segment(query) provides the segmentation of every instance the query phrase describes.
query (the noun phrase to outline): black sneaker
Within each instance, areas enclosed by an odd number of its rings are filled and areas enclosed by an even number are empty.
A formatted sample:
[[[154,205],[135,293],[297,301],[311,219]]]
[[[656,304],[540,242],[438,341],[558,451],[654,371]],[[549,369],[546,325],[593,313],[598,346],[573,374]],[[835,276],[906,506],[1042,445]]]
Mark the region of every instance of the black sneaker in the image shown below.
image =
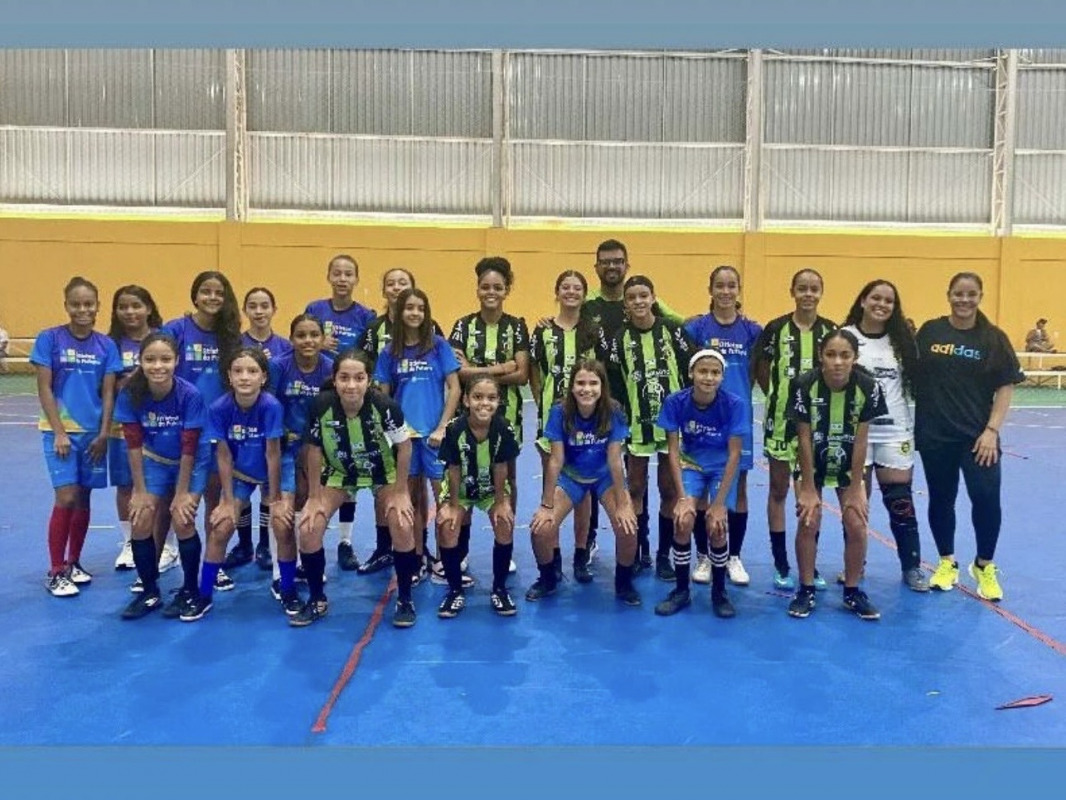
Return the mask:
[[[574,577],[577,582],[585,584],[592,582],[594,577],[590,567],[590,558],[581,563],[575,562],[573,568]]]
[[[207,598],[197,593],[184,605],[178,618],[184,622],[192,622],[197,621],[204,617],[212,608],[212,600]]]
[[[289,625],[295,627],[307,627],[328,614],[328,601],[325,597],[315,600],[309,600],[304,604],[300,608],[295,614],[289,617]]]
[[[790,603],[788,609],[788,615],[798,618],[805,618],[809,616],[815,607],[816,603],[815,593],[801,588]]]
[[[163,610],[162,616],[167,619],[178,619],[182,611],[195,594],[184,587],[180,587],[175,594],[172,600],[167,604]]]
[[[399,628],[408,628],[414,626],[416,621],[416,611],[413,602],[409,600],[398,600],[395,609],[392,621],[393,626]]]
[[[669,616],[677,613],[691,604],[690,590],[674,588],[664,600],[655,606],[655,614],[661,616]]]
[[[642,599],[640,594],[632,585],[622,588],[616,588],[616,597],[627,606],[636,607],[642,605]]]
[[[367,560],[358,566],[357,572],[362,575],[372,574],[383,570],[390,569],[393,565],[393,555],[391,551],[385,551],[383,552],[375,550]]]
[[[255,561],[260,570],[265,571],[272,571],[273,565],[272,554],[269,545],[265,543],[261,543],[255,547]]]
[[[500,589],[493,589],[490,596],[490,600],[494,609],[499,616],[514,616],[517,612],[517,607],[506,588]]]
[[[162,607],[162,600],[159,592],[153,593],[142,593],[136,596],[127,606],[121,614],[121,618],[125,620],[134,620],[142,618],[152,612]]]
[[[534,583],[527,591],[525,597],[527,601],[534,602],[551,595],[557,591],[557,584],[547,584],[542,578],[538,578]]]
[[[676,574],[670,558],[669,554],[658,554],[656,557],[656,577],[660,580],[666,582],[676,582]]]
[[[341,570],[346,571],[354,571],[358,570],[360,565],[351,543],[342,541],[337,545],[337,561]]]
[[[732,618],[736,616],[736,611],[728,597],[727,592],[718,593],[712,592],[711,599],[713,613],[720,618]]]
[[[235,588],[235,583],[231,577],[224,571],[220,569],[215,579],[214,585],[214,589],[221,592],[230,591]]]
[[[563,582],[564,578],[561,555],[557,555],[553,560],[553,566],[555,574],[556,583],[560,583]]]
[[[460,591],[449,591],[439,606],[437,614],[439,618],[448,619],[453,618],[459,615],[465,606],[465,595]]]
[[[240,567],[249,563],[253,560],[255,554],[254,549],[251,545],[245,546],[238,542],[227,554],[225,558],[222,566],[227,569],[232,569]]]
[[[844,605],[862,619],[867,620],[879,620],[881,615],[879,610],[871,603],[866,593],[861,590],[856,590],[845,596],[844,601]]]

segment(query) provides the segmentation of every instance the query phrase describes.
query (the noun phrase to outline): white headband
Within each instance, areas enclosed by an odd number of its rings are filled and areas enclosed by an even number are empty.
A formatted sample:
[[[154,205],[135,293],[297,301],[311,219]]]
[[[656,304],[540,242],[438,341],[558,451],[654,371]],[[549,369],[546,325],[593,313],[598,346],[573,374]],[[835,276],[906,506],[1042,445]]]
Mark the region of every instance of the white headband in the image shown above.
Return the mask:
[[[688,368],[690,372],[692,371],[698,361],[708,357],[716,359],[721,363],[723,370],[726,368],[726,361],[724,356],[717,350],[710,348],[706,348],[698,351],[690,358]]]

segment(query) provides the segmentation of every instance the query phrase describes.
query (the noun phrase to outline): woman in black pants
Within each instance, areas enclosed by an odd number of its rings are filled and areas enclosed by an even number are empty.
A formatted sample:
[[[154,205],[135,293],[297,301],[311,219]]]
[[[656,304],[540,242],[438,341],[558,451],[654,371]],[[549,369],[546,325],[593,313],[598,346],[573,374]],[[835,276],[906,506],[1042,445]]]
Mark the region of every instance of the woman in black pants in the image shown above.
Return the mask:
[[[1008,338],[978,309],[983,293],[983,282],[977,274],[963,271],[952,278],[947,292],[951,315],[926,322],[917,333],[919,365],[915,413],[915,441],[922,458],[929,494],[929,522],[941,560],[929,582],[932,589],[950,591],[958,581],[959,568],[954,556],[955,508],[960,470],[970,498],[978,553],[968,572],[976,580],[978,595],[994,602],[1004,598],[993,559],[1001,525],[1000,431],[1010,405],[1014,384],[1024,379]]]

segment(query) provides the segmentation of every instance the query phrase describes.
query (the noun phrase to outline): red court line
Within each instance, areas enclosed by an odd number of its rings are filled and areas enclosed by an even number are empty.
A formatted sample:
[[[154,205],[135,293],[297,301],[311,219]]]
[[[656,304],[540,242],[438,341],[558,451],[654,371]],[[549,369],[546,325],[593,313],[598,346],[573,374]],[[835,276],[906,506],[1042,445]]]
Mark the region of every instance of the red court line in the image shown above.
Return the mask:
[[[396,579],[394,575],[385,591],[380,598],[361,637],[354,645],[342,670],[317,718],[311,729],[312,733],[323,733],[326,729],[326,722],[342,692],[354,674],[361,659],[362,653],[371,641],[384,615],[384,611],[392,594],[396,588]]]

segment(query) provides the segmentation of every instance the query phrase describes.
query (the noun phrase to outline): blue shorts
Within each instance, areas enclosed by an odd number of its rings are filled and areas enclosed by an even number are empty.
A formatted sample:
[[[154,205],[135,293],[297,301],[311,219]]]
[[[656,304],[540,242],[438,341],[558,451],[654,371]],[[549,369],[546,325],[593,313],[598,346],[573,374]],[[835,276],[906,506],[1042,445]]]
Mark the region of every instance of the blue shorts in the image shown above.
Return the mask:
[[[694,497],[698,501],[706,497],[712,501],[717,494],[721,484],[721,473],[708,473],[693,469],[681,469],[683,487],[686,495]]]
[[[264,484],[254,483],[246,481],[240,478],[234,477],[233,482],[233,492],[235,498],[243,503],[248,502],[256,490],[266,485]]]
[[[108,461],[109,485],[116,487],[131,487],[133,483],[128,457],[128,448],[124,438],[111,438],[108,442]]]
[[[557,487],[562,488],[571,501],[574,507],[578,506],[588,493],[595,492],[597,497],[602,498],[611,488],[613,484],[612,477],[608,475],[594,482],[588,483],[579,482],[565,473],[560,473],[557,480]]]
[[[159,497],[166,497],[173,493],[176,488],[180,465],[162,463],[145,455],[143,461],[145,483],[148,494]],[[201,495],[205,492],[208,479],[210,463],[213,459],[212,447],[208,441],[198,446],[189,483],[189,493]]]
[[[107,487],[107,460],[106,456],[95,462],[89,456],[88,449],[97,434],[88,432],[68,434],[71,442],[70,451],[66,458],[60,458],[54,451],[55,435],[53,431],[44,431],[42,438],[44,456],[50,479],[54,489],[72,485],[93,489]]]
[[[409,473],[410,477],[425,477],[432,481],[442,481],[445,471],[445,464],[438,458],[438,449],[430,446],[426,438],[414,437],[410,439],[412,446],[412,452],[410,469]]]
[[[295,494],[296,490],[296,472],[301,443],[297,441],[291,444],[283,445],[282,449],[281,468],[281,493]]]

